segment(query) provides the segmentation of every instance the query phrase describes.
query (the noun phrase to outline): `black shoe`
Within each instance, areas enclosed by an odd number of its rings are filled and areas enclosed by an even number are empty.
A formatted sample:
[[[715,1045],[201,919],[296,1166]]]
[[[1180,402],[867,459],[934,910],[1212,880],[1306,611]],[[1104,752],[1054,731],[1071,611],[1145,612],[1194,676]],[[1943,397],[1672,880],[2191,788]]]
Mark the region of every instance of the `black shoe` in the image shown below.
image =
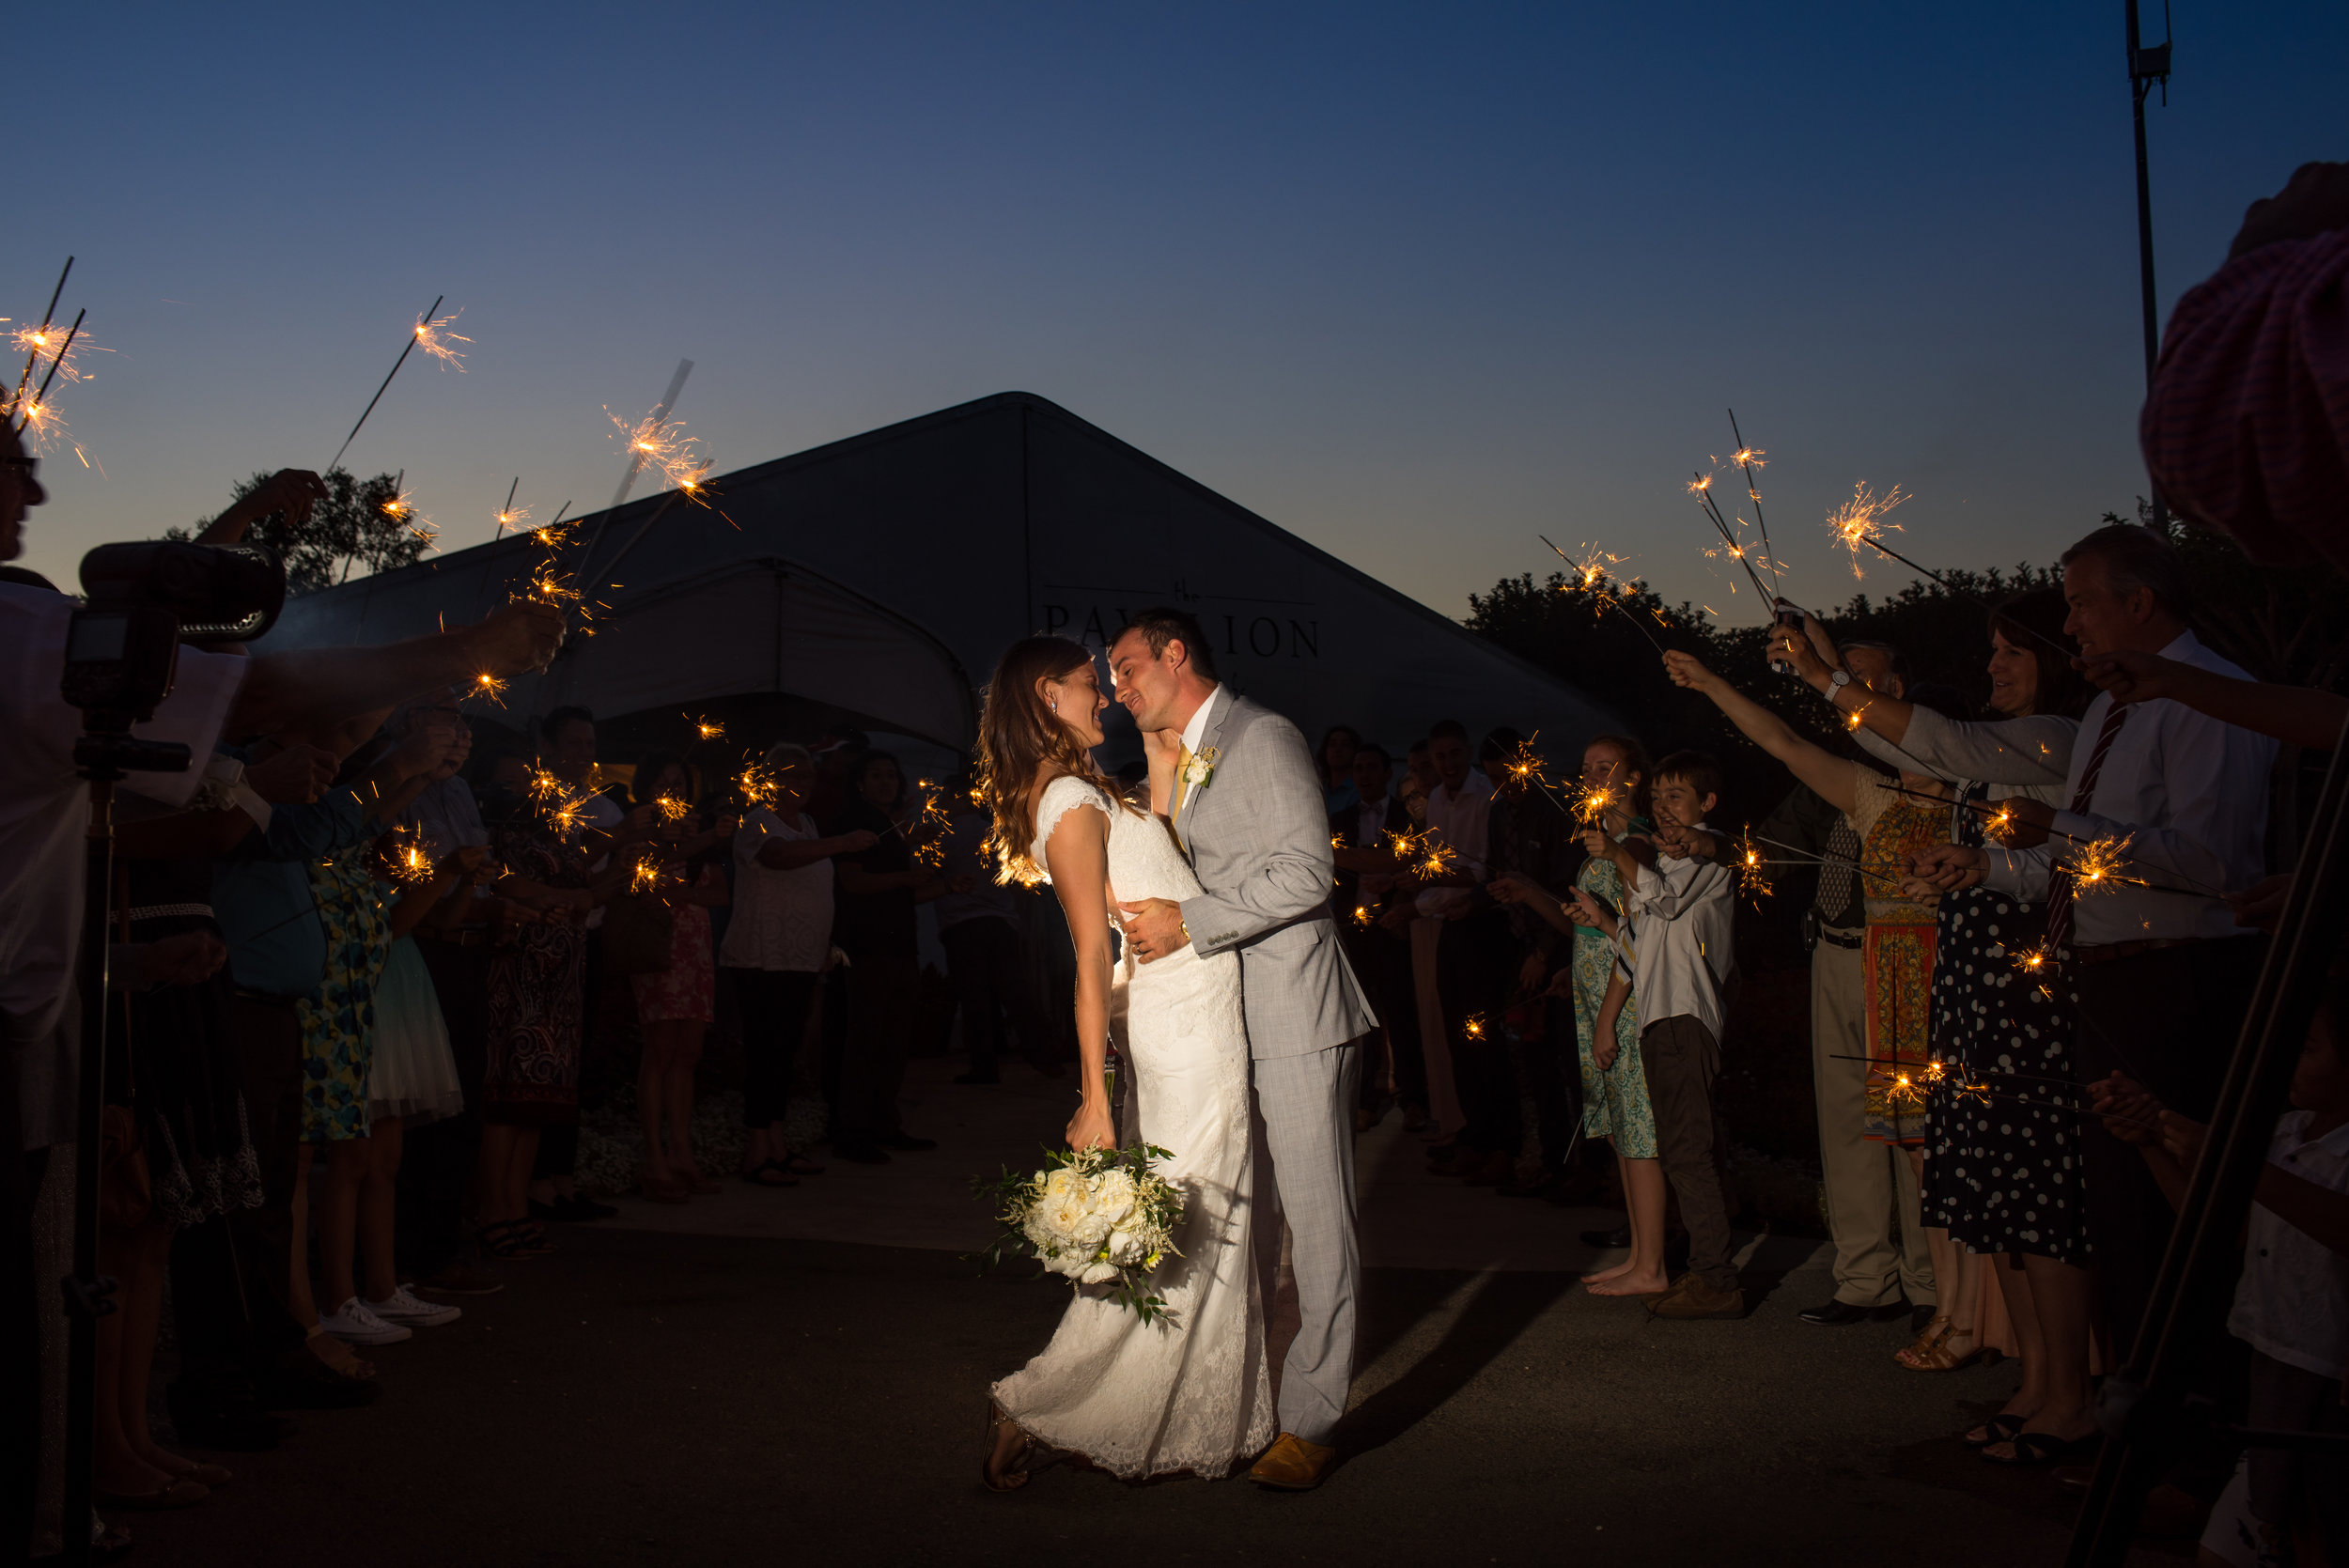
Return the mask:
[[[1875,1315],[1875,1309],[1844,1302],[1838,1299],[1831,1299],[1822,1304],[1800,1312],[1797,1315],[1800,1322],[1819,1327],[1843,1327],[1871,1319]]]
[[[1633,1245],[1630,1232],[1627,1224],[1611,1230],[1593,1230],[1580,1232],[1580,1240],[1586,1246],[1602,1249],[1624,1249]]]
[[[952,1081],[958,1085],[998,1085],[1002,1080],[999,1073],[992,1071],[980,1071],[975,1070],[956,1076]]]
[[[939,1146],[935,1140],[914,1137],[901,1132],[880,1136],[874,1141],[882,1149],[902,1152],[925,1152],[934,1150]]]
[[[832,1157],[846,1162],[871,1165],[892,1163],[892,1157],[875,1142],[851,1141],[847,1142],[835,1142],[832,1146]]]

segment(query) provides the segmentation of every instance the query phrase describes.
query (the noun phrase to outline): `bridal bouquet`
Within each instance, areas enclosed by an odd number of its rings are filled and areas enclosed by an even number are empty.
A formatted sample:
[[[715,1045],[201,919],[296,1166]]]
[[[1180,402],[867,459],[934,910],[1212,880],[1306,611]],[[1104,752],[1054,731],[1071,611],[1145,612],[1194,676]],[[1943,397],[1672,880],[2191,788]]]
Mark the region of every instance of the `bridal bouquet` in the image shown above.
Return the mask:
[[[1006,1172],[999,1179],[975,1178],[974,1191],[993,1203],[1003,1230],[978,1256],[983,1268],[999,1262],[1007,1252],[1033,1254],[1048,1272],[1067,1276],[1077,1286],[1113,1285],[1112,1297],[1148,1323],[1168,1317],[1162,1299],[1147,1292],[1150,1276],[1168,1254],[1179,1255],[1170,1237],[1185,1214],[1181,1191],[1152,1170],[1153,1162],[1172,1157],[1168,1151],[1145,1143],[1128,1148],[1047,1151],[1048,1167],[1024,1178]]]

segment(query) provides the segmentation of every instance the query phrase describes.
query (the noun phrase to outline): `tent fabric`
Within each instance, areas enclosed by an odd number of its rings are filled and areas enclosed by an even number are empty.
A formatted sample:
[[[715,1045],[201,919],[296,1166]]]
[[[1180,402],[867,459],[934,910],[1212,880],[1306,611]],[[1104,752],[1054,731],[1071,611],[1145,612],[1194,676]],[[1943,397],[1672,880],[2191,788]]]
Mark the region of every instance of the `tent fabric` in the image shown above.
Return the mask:
[[[502,700],[511,714],[535,716],[571,703],[611,717],[755,693],[787,693],[854,715],[871,725],[963,752],[972,744],[976,723],[969,677],[946,649],[901,617],[802,567],[761,558],[617,597],[593,618],[593,636],[573,636],[548,672],[513,680]],[[392,640],[474,617],[471,605],[504,598],[493,563],[485,559],[389,574],[300,598],[261,646],[264,651]]]
[[[1009,391],[713,479],[714,508],[653,495],[582,520],[579,537],[598,541],[589,585],[619,577],[631,596],[768,558],[786,561],[915,628],[974,681],[984,682],[1007,644],[1034,631],[1060,632],[1103,652],[1130,614],[1156,604],[1180,605],[1199,617],[1223,678],[1315,734],[1340,722],[1392,745],[1424,734],[1432,721],[1454,717],[1476,731],[1504,723],[1542,733],[1546,744],[1576,748],[1590,735],[1622,727],[1600,703],[1042,397]],[[452,625],[504,598],[538,558],[528,537],[501,540],[297,600],[286,618],[314,641],[354,642],[429,630],[442,609]],[[741,626],[696,615],[677,644],[693,658],[734,671],[772,630],[772,619],[748,613]],[[1114,705],[1107,714],[1112,761],[1140,753],[1129,719]],[[854,706],[867,712],[893,678],[881,674]],[[633,603],[609,588],[590,586],[589,598]],[[309,629],[316,615],[336,624],[332,639]],[[786,667],[770,679],[801,679]]]

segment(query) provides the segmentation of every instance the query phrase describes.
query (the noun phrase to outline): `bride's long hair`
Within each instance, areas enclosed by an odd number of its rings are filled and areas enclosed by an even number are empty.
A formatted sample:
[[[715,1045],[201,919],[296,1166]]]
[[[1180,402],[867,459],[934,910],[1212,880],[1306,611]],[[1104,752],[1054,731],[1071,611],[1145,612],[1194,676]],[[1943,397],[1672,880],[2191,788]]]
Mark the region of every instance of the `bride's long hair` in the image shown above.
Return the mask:
[[[974,797],[988,810],[993,823],[988,846],[995,861],[997,881],[1034,885],[1045,875],[1033,857],[1034,827],[1033,788],[1040,768],[1076,776],[1122,800],[1118,790],[1066,725],[1047,706],[1035,689],[1041,680],[1060,680],[1091,662],[1092,655],[1080,644],[1059,636],[1034,636],[1016,643],[1003,654],[987,689],[980,721]]]

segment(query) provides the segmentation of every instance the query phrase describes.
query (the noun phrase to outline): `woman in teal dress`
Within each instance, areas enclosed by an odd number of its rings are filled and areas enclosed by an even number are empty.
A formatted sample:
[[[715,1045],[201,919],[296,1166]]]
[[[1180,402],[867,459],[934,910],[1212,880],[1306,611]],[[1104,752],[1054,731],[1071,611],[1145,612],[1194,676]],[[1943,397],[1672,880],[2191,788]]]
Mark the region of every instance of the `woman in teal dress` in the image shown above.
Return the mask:
[[[1496,878],[1496,896],[1528,903],[1552,924],[1574,932],[1573,968],[1552,984],[1569,989],[1574,1005],[1582,1093],[1584,1136],[1614,1146],[1633,1246],[1626,1260],[1581,1276],[1594,1296],[1644,1295],[1668,1289],[1662,1252],[1667,1195],[1639,1046],[1638,1011],[1627,963],[1618,962],[1618,934],[1626,952],[1633,935],[1620,917],[1625,893],[1614,862],[1594,852],[1578,874],[1574,897],[1564,900],[1516,878]],[[1650,766],[1644,748],[1632,737],[1608,735],[1587,744],[1581,768],[1587,847],[1645,836],[1653,828],[1645,814]]]
[[[355,1241],[358,1188],[372,1160],[367,1109],[376,989],[393,941],[384,892],[377,877],[371,845],[356,845],[307,867],[311,890],[326,949],[325,972],[319,990],[295,1004],[302,1033],[303,1071],[301,1119],[303,1143],[327,1145],[327,1172],[316,1206],[316,1229],[322,1260],[348,1256]],[[346,1326],[340,1299],[322,1315],[311,1296],[306,1250],[297,1238],[288,1303],[305,1326],[316,1320],[333,1330]],[[294,1200],[295,1237],[303,1236],[310,1207],[306,1158],[299,1163]]]

